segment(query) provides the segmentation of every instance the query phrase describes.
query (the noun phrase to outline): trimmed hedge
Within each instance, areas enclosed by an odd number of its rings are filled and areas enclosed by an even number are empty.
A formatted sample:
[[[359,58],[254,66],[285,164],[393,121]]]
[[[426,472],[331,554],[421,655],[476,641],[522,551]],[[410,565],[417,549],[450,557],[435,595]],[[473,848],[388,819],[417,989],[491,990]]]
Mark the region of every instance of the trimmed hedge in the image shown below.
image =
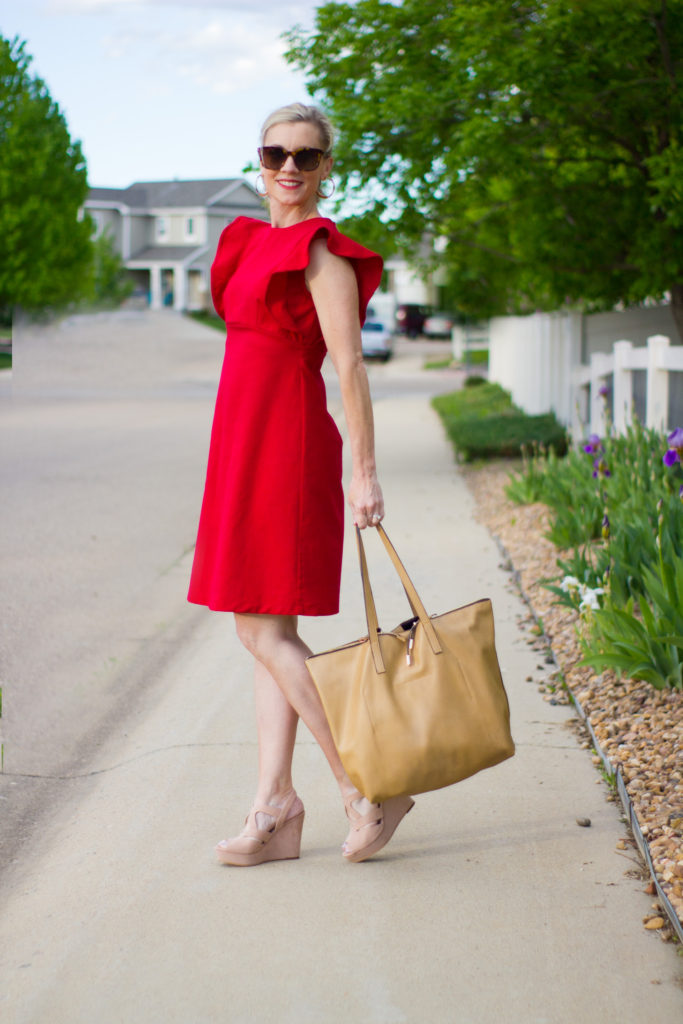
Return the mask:
[[[481,418],[499,413],[503,414],[507,411],[513,412],[514,408],[509,394],[500,385],[484,381],[477,386],[472,386],[443,395],[436,396],[431,403],[445,421],[455,421],[465,418]]]
[[[441,417],[458,456],[465,461],[520,456],[522,448],[539,445],[553,449],[559,456],[567,452],[567,436],[564,429],[552,413],[529,416],[513,405],[510,394],[498,385],[487,382],[477,386],[434,398],[431,403]]]

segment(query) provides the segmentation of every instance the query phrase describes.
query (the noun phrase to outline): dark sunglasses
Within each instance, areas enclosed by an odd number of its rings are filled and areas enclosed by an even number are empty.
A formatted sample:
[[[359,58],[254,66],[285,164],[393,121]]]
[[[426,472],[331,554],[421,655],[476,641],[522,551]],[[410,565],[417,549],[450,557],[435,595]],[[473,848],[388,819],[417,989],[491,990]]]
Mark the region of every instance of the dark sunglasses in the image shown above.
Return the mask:
[[[303,147],[293,151],[289,151],[280,146],[266,146],[258,149],[260,160],[264,167],[269,170],[280,170],[286,162],[288,157],[292,156],[296,167],[300,172],[312,171],[318,168],[324,155],[324,150],[308,147]]]

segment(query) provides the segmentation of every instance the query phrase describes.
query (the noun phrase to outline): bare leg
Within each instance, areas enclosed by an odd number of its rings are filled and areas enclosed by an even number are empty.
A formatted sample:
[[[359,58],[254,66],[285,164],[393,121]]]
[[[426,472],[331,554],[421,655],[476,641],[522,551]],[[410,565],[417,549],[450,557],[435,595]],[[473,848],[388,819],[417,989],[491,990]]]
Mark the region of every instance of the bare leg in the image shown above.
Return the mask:
[[[259,756],[258,785],[254,806],[274,805],[281,806],[293,788],[291,767],[299,717],[291,706],[266,667],[257,661],[255,665],[255,698]],[[272,820],[270,816],[259,813],[256,820],[260,828],[266,828]],[[289,813],[289,817],[296,815],[304,808],[297,798]]]
[[[255,697],[257,730],[259,746],[259,798],[266,799],[274,792],[288,792],[292,787],[291,767],[299,717],[287,700],[268,670],[259,662],[255,662]]]
[[[305,659],[310,651],[298,635],[296,617],[247,614],[235,614],[238,637],[256,659],[256,698],[259,739],[259,783],[257,804],[281,808],[293,794],[291,768],[298,717],[302,718],[325,754],[339,787],[353,826],[344,846],[344,853],[349,859],[361,860],[382,848],[391,837],[396,826],[412,805],[410,798],[398,798],[383,805],[373,805],[359,794],[343,768],[318,693],[305,665]],[[258,828],[270,828],[274,819],[266,814],[256,814]],[[292,818],[304,809],[297,796],[286,817]]]
[[[305,659],[311,651],[297,634],[297,618],[290,616],[235,614],[238,637],[260,664],[280,691],[276,702],[274,691],[265,687],[264,676],[259,676],[264,704],[270,702],[269,710],[261,709],[265,721],[269,721],[273,727],[264,734],[264,738],[285,733],[284,722],[291,722],[290,716],[292,712],[303,720],[319,744],[329,763],[343,796],[356,789],[346,774],[336,749],[319,696],[305,665]],[[269,753],[263,755],[267,764],[277,764],[277,757]],[[291,777],[291,752],[288,764],[284,767],[280,761],[279,770],[286,768]],[[283,750],[282,741],[278,739],[279,750]]]

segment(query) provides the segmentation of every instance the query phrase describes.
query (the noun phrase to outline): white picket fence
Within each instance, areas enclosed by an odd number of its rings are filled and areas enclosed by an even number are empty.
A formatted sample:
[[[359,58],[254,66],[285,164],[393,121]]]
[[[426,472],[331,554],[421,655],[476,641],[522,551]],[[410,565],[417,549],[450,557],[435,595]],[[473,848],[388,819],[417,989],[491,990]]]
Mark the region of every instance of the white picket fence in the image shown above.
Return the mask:
[[[615,342],[612,353],[593,353],[588,366],[575,367],[571,378],[574,395],[574,412],[571,433],[579,438],[585,430],[585,423],[589,424],[590,433],[601,435],[605,432],[611,404],[614,429],[620,434],[632,423],[634,406],[633,372],[640,370],[646,373],[645,425],[656,430],[666,430],[679,424],[668,424],[669,404],[669,375],[673,372],[683,372],[683,346],[671,347],[669,337],[657,334],[647,339],[647,347],[635,348],[629,340]],[[610,386],[612,393],[611,403],[601,394],[601,388]]]
[[[680,408],[683,386],[679,380],[674,390],[671,375],[683,372],[683,345],[671,345],[669,337],[658,333],[648,337],[641,329],[633,332],[648,344],[637,347],[629,341],[616,341],[609,352],[592,352],[588,363],[582,362],[582,351],[585,346],[585,324],[580,313],[539,313],[524,317],[496,317],[489,322],[489,379],[500,384],[510,392],[515,403],[531,415],[552,411],[578,441],[589,433],[603,434],[611,410],[614,427],[619,433],[625,429],[633,417],[635,394],[639,399],[639,412],[646,425],[658,430],[668,430],[682,426],[683,422],[668,423],[670,405],[673,416],[683,420]],[[605,385],[612,392],[606,399],[599,391]],[[677,401],[668,402],[671,389]]]

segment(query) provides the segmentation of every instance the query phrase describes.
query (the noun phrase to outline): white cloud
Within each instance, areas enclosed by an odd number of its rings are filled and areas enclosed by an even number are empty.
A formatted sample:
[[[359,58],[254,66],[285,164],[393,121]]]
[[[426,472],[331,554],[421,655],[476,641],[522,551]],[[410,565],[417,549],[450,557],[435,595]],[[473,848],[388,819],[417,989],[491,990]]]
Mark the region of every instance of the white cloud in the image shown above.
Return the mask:
[[[285,42],[280,38],[284,31],[299,23],[310,24],[315,7],[314,0],[186,0],[41,0],[51,14],[82,21],[86,17],[92,26],[101,25],[100,43],[107,58],[140,67],[145,65],[155,76],[178,77],[221,95],[237,92],[271,77],[289,76],[293,73],[284,60]]]
[[[177,76],[215,94],[225,95],[237,92],[268,79],[292,73],[283,57],[285,45],[280,36],[282,28],[260,14],[244,14],[237,18],[217,13],[208,21],[195,27],[178,26],[173,29],[156,29],[148,25],[128,25],[123,29],[111,33],[103,39],[106,54],[114,60],[129,61],[133,55],[137,61],[143,61],[158,79]]]
[[[180,75],[215,93],[226,94],[241,91],[247,86],[288,71],[283,56],[285,47],[278,32],[259,18],[235,22],[215,20],[183,38],[177,37],[166,40],[164,49],[177,60]]]

